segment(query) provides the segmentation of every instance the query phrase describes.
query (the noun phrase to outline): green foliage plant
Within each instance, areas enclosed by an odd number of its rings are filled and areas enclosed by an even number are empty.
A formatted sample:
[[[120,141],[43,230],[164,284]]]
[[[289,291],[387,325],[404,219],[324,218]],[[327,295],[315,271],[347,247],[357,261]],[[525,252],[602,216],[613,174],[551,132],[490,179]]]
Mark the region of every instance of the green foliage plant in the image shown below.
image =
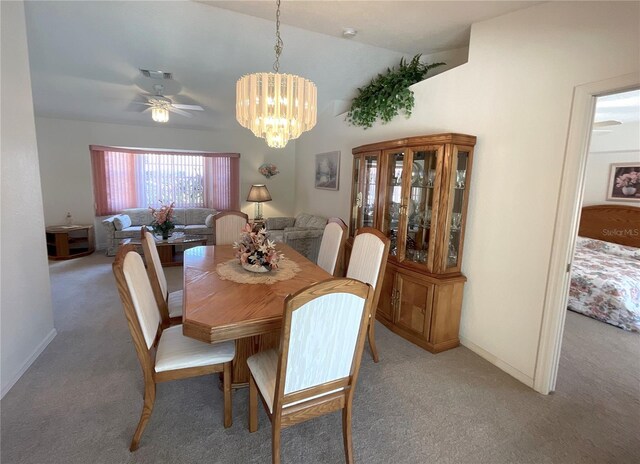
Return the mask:
[[[379,74],[366,86],[358,89],[358,94],[352,101],[351,107],[345,119],[352,125],[370,128],[379,118],[383,124],[392,120],[400,111],[404,112],[406,118],[410,117],[415,103],[413,91],[409,90],[410,86],[425,79],[428,71],[445,64],[441,62],[429,64],[421,63],[419,53],[408,62],[402,58],[398,67],[388,68],[385,74]]]

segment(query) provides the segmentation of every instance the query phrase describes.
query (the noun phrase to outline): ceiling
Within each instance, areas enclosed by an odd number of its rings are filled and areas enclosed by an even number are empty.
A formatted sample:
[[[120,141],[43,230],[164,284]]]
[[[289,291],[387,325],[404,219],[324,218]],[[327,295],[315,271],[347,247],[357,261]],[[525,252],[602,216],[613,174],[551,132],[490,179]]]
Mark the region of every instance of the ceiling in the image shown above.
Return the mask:
[[[596,111],[594,121],[617,121],[623,123],[636,123],[640,121],[640,90],[634,90],[598,97],[596,101]]]
[[[178,103],[200,105],[206,110],[188,118],[172,114],[167,126],[211,130],[239,129],[235,117],[235,83],[243,74],[272,70],[273,60],[275,2],[156,2],[30,1],[25,3],[34,105],[37,116],[127,124],[156,125],[144,110],[142,93],[151,93],[157,80],[142,77],[139,68],[172,72],[174,81],[164,81],[165,93]],[[314,81],[318,88],[319,109],[332,102],[350,100],[357,89],[379,72],[395,64],[404,56],[467,46],[471,23],[540,2],[468,2],[286,1],[282,3],[281,27],[284,43],[280,71],[301,75]],[[360,32],[354,39],[341,38],[344,26],[357,28]]]

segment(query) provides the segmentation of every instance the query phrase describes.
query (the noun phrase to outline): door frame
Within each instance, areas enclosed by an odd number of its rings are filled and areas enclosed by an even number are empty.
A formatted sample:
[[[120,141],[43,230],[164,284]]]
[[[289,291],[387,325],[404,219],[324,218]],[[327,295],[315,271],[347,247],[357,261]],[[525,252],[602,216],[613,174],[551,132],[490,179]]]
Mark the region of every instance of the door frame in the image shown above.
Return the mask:
[[[570,277],[570,267],[574,251],[580,217],[586,167],[593,120],[595,111],[596,97],[625,91],[640,87],[640,71],[608,79],[576,86],[574,91],[558,201],[543,310],[541,328],[534,377],[534,389],[543,394],[550,394],[555,388],[563,335]]]

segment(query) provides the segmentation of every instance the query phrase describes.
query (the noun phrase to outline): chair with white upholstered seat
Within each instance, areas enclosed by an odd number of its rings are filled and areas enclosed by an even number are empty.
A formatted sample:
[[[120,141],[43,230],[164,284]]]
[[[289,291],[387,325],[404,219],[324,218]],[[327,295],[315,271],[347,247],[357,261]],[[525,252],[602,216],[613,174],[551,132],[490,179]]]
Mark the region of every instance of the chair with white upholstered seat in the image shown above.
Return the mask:
[[[235,343],[231,341],[211,345],[183,336],[181,324],[162,330],[160,314],[142,259],[133,245],[124,245],[119,251],[113,263],[113,271],[129,328],[143,373],[144,381],[144,402],[142,414],[130,445],[130,451],[135,451],[152,412],[156,393],[156,383],[223,372],[224,410],[224,427],[230,427],[232,423],[231,382],[231,363],[235,355]]]
[[[347,232],[347,225],[339,218],[330,218],[324,230],[317,260],[317,264],[327,272],[332,275],[336,276],[341,274],[343,269],[342,262],[343,253]]]
[[[387,259],[390,243],[390,239],[382,234],[379,230],[373,228],[365,227],[358,230],[353,244],[346,276],[369,284],[375,289],[368,331],[368,339],[372,354],[373,360],[377,363],[379,359],[375,342],[375,317],[385,271]]]
[[[215,245],[228,245],[232,244],[240,239],[242,229],[243,229],[248,222],[248,218],[247,214],[237,211],[226,211],[218,213],[214,217],[214,225]]]
[[[250,372],[249,411],[249,432],[255,432],[258,427],[258,391],[272,425],[272,463],[280,463],[280,437],[282,428],[342,409],[342,425],[346,462],[353,462],[351,427],[352,401],[362,354],[373,294],[371,286],[352,279],[329,279],[315,284],[286,297],[279,348],[260,352],[248,358],[247,362]]]
[[[153,290],[162,319],[163,328],[171,325],[180,324],[182,320],[183,296],[183,290],[169,292],[167,282],[156,245],[155,237],[147,230],[145,226],[141,227],[141,239],[150,282]]]

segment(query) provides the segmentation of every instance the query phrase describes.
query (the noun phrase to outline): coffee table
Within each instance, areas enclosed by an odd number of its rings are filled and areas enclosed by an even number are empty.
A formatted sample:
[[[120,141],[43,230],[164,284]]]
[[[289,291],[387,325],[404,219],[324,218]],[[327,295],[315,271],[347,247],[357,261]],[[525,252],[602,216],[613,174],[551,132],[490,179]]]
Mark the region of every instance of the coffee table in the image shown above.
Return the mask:
[[[166,240],[162,240],[159,236],[153,235],[156,240],[156,245],[162,266],[166,267],[173,266],[179,266],[183,265],[183,254],[186,249],[196,246],[206,245],[208,240],[206,236],[200,235],[188,235],[181,232],[175,232]],[[129,244],[142,246],[141,238],[130,238],[121,241],[121,245]]]

